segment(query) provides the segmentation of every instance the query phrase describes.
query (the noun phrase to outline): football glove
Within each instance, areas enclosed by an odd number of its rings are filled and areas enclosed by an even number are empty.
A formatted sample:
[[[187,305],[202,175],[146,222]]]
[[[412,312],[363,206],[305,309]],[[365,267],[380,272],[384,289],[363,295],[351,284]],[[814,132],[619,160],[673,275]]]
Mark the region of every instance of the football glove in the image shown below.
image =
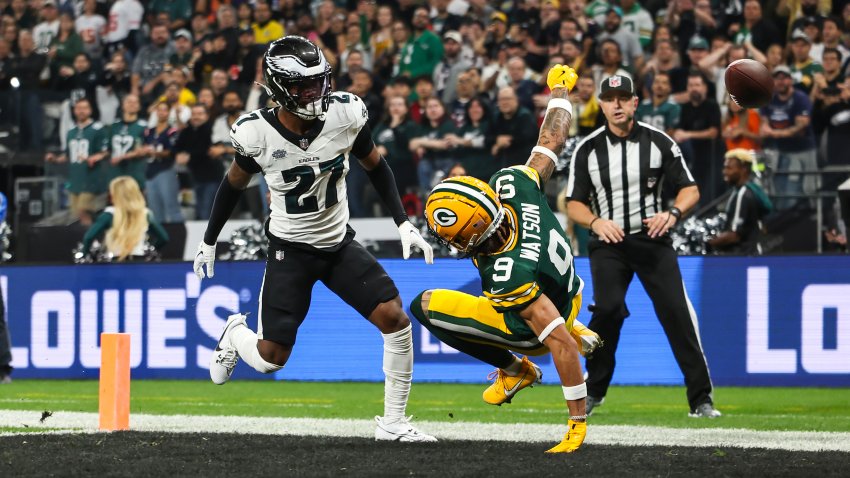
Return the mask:
[[[568,420],[568,431],[565,435],[563,440],[557,445],[545,452],[547,453],[571,453],[579,449],[585,438],[586,432],[586,422],[576,422],[572,420]]]
[[[423,251],[426,264],[433,264],[433,250],[430,244],[426,242],[419,232],[408,220],[399,225],[398,227],[401,240],[403,257],[405,259],[409,259],[412,245]]]
[[[575,85],[578,78],[576,71],[571,67],[567,65],[557,64],[550,68],[547,77],[547,83],[551,91],[557,88],[565,88],[570,92]]]
[[[201,279],[205,278],[203,265],[206,265],[206,277],[212,278],[214,275],[214,266],[216,245],[207,245],[202,239],[199,245],[194,261],[193,269],[196,275]]]

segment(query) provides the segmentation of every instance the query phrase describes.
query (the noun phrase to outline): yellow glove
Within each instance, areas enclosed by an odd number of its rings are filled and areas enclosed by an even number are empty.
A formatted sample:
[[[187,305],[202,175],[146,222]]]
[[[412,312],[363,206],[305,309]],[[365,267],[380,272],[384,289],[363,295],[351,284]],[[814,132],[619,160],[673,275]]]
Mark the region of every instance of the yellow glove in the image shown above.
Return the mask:
[[[550,68],[547,78],[547,83],[551,91],[557,88],[567,88],[568,91],[572,90],[578,78],[577,74],[573,68],[567,65],[557,64]]]
[[[557,445],[545,452],[547,453],[571,453],[579,449],[585,438],[586,432],[586,422],[576,422],[572,420],[568,420],[568,431],[565,435],[563,440]]]

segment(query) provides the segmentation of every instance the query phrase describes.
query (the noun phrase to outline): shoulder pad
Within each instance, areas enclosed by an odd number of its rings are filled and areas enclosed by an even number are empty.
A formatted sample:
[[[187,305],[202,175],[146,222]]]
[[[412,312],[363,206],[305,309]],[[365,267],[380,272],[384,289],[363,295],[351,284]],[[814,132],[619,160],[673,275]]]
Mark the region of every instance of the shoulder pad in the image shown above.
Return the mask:
[[[368,111],[364,101],[358,96],[352,93],[340,91],[336,91],[331,94],[330,98],[331,108],[338,108],[338,116],[345,121],[351,122],[359,130],[368,120]]]
[[[242,115],[234,122],[230,130],[230,134],[234,149],[241,155],[249,157],[255,157],[260,154],[261,149],[260,138],[260,133],[258,127],[258,121],[264,121],[261,117],[259,111],[254,111]]]

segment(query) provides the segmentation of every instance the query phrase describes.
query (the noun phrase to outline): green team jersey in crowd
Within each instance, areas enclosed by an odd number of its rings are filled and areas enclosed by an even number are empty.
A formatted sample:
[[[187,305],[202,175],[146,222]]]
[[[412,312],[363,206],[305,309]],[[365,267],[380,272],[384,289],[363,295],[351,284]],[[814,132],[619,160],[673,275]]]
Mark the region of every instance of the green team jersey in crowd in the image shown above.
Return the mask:
[[[146,122],[139,120],[129,123],[122,120],[114,122],[111,128],[110,147],[112,157],[122,156],[132,151],[144,143],[144,134],[146,126]],[[145,156],[131,159],[125,159],[121,161],[116,165],[112,167],[112,177],[127,175],[133,177],[137,182],[142,190],[145,186],[145,174],[147,163]]]
[[[637,120],[651,125],[663,131],[668,131],[678,126],[681,110],[680,105],[669,101],[665,101],[656,107],[650,98],[641,102],[637,108],[635,116]]]
[[[479,271],[483,292],[497,312],[503,313],[509,328],[516,333],[530,331],[525,321],[519,316],[519,312],[544,293],[551,300],[565,318],[570,316],[572,300],[583,289],[583,281],[576,275],[570,246],[560,222],[549,207],[537,173],[534,169],[526,166],[516,166],[500,170],[491,177],[489,184],[499,196],[509,218],[514,224],[515,232],[501,252],[490,255],[478,255],[473,258]]]
[[[809,58],[805,62],[792,64],[790,68],[791,72],[791,76],[794,83],[794,87],[807,93],[810,93],[814,85],[814,78],[815,74],[820,73],[822,74],[824,70],[821,64]]]
[[[81,128],[77,124],[67,133],[67,153],[69,164],[69,177],[68,188],[69,192],[76,194],[85,192],[97,194],[105,191],[108,179],[109,160],[100,160],[91,168],[86,161],[89,156],[108,150],[109,135],[107,129],[99,122],[90,122]]]

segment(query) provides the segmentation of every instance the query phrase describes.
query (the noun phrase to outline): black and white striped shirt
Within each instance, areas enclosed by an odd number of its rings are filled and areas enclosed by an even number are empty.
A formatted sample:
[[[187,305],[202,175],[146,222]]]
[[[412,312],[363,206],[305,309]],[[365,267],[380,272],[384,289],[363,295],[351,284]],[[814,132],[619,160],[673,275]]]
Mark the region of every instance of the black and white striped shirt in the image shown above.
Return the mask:
[[[613,221],[622,227],[626,234],[639,233],[643,228],[643,220],[663,211],[660,199],[662,181],[666,178],[673,184],[677,191],[683,187],[696,184],[685,163],[679,146],[664,132],[648,124],[637,121],[627,138],[616,137],[605,125],[594,131],[577,146],[571,161],[566,195],[568,200],[576,200],[587,204],[596,215]]]

